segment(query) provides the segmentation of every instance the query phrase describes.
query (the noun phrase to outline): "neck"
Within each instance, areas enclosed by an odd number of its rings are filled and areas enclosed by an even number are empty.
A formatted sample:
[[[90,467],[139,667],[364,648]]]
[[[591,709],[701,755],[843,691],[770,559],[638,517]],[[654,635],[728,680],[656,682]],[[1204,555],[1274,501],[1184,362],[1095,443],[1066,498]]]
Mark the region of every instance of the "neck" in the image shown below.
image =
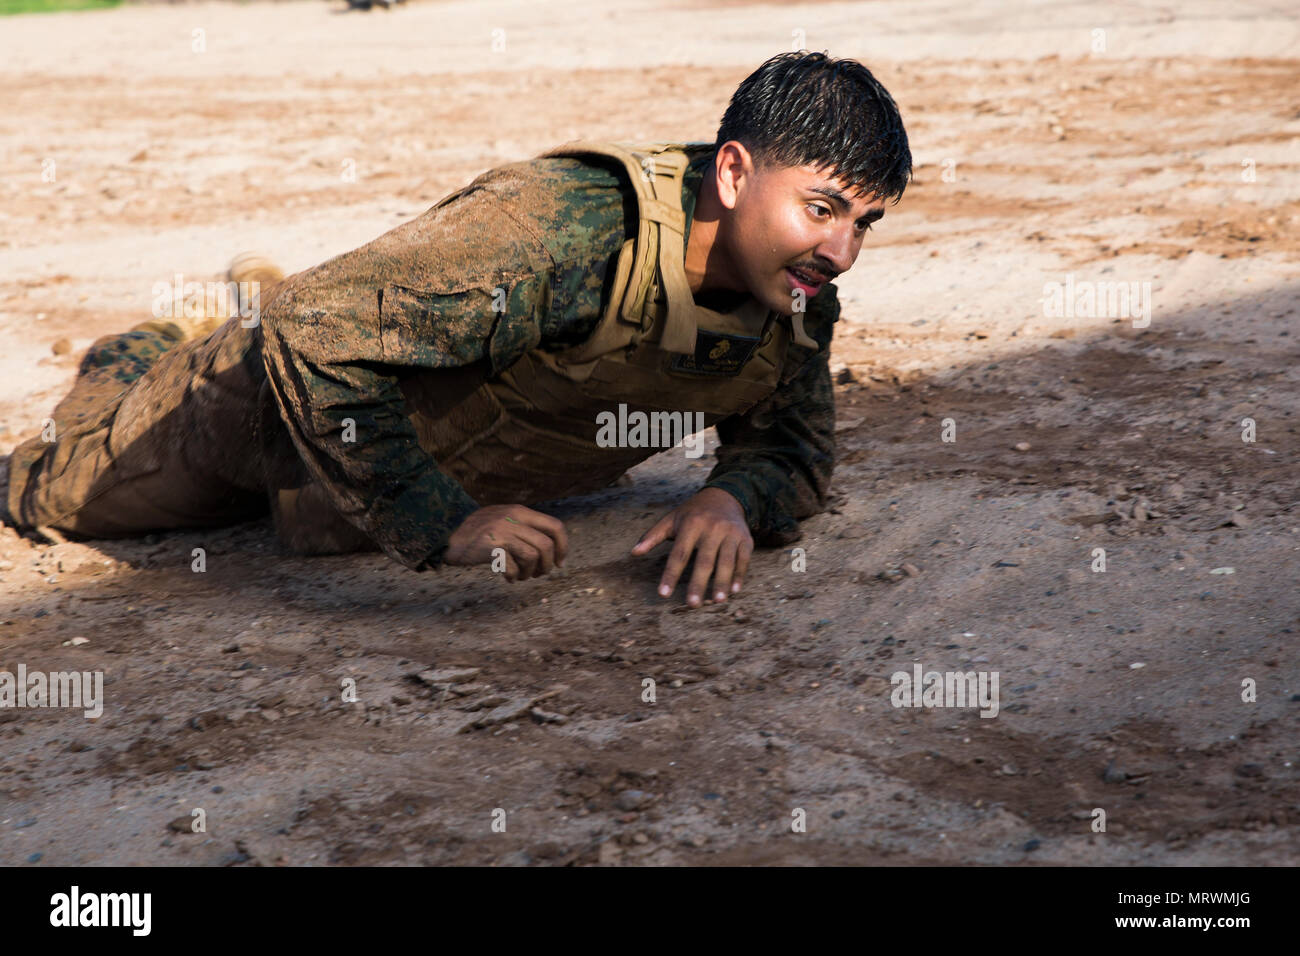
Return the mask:
[[[724,209],[718,197],[715,171],[710,167],[706,172],[698,192],[685,256],[684,269],[691,292],[695,294],[717,290],[747,291],[746,287],[736,280],[734,266],[724,243],[720,242],[720,226]]]

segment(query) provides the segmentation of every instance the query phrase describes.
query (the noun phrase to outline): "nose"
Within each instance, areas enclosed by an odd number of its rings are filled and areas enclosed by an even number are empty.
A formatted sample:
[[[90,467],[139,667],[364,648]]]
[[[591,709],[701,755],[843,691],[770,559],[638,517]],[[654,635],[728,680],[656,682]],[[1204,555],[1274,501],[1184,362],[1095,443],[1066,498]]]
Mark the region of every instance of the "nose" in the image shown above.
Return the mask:
[[[856,258],[858,245],[854,235],[854,226],[852,222],[846,222],[843,226],[830,232],[815,250],[815,255],[827,262],[836,275],[848,271]]]

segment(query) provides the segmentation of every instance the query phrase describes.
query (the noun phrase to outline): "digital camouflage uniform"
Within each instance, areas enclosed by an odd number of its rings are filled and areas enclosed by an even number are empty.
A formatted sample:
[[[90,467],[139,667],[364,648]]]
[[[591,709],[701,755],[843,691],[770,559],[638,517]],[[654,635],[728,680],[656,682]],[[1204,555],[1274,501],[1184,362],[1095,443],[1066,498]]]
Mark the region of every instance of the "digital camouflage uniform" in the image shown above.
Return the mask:
[[[416,219],[262,292],[260,322],[248,329],[234,316],[209,336],[188,341],[175,329],[157,321],[93,343],[69,396],[54,410],[55,442],[32,438],[11,456],[7,505],[16,525],[97,537],[226,524],[273,512],[280,535],[293,552],[319,553],[377,547],[414,571],[439,565],[453,530],[477,507],[503,503],[532,504],[603,487],[661,448],[598,448],[596,415],[626,402],[630,410],[700,412],[719,433],[718,461],[705,482],[736,497],[759,544],[786,544],[798,539],[797,521],[824,508],[834,461],[834,406],[827,356],[840,305],[830,282],[793,318],[767,312],[747,294],[690,297],[682,264],[698,189],[713,154],[712,146],[569,144],[547,155],[490,170]]]

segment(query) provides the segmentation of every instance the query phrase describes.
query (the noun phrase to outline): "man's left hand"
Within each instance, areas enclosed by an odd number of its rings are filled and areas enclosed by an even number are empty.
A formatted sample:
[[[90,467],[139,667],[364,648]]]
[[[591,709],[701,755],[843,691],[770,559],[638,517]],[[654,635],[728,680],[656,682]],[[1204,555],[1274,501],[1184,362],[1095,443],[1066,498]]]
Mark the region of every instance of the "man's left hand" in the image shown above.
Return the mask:
[[[697,555],[687,594],[687,605],[698,608],[712,576],[714,580],[713,600],[720,602],[740,591],[754,545],[741,505],[731,494],[718,488],[706,487],[655,524],[632,549],[632,555],[643,555],[668,538],[675,539],[659,588],[659,595],[666,598],[671,595],[694,550]]]

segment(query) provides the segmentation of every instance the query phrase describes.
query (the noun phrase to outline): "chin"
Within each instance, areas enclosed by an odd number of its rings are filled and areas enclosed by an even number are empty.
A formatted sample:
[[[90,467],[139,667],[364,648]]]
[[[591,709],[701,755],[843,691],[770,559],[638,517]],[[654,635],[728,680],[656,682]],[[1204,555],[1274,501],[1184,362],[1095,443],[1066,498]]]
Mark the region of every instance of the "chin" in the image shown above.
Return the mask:
[[[786,316],[791,315],[793,311],[793,299],[788,295],[774,295],[769,292],[754,293],[754,297],[767,309]]]

